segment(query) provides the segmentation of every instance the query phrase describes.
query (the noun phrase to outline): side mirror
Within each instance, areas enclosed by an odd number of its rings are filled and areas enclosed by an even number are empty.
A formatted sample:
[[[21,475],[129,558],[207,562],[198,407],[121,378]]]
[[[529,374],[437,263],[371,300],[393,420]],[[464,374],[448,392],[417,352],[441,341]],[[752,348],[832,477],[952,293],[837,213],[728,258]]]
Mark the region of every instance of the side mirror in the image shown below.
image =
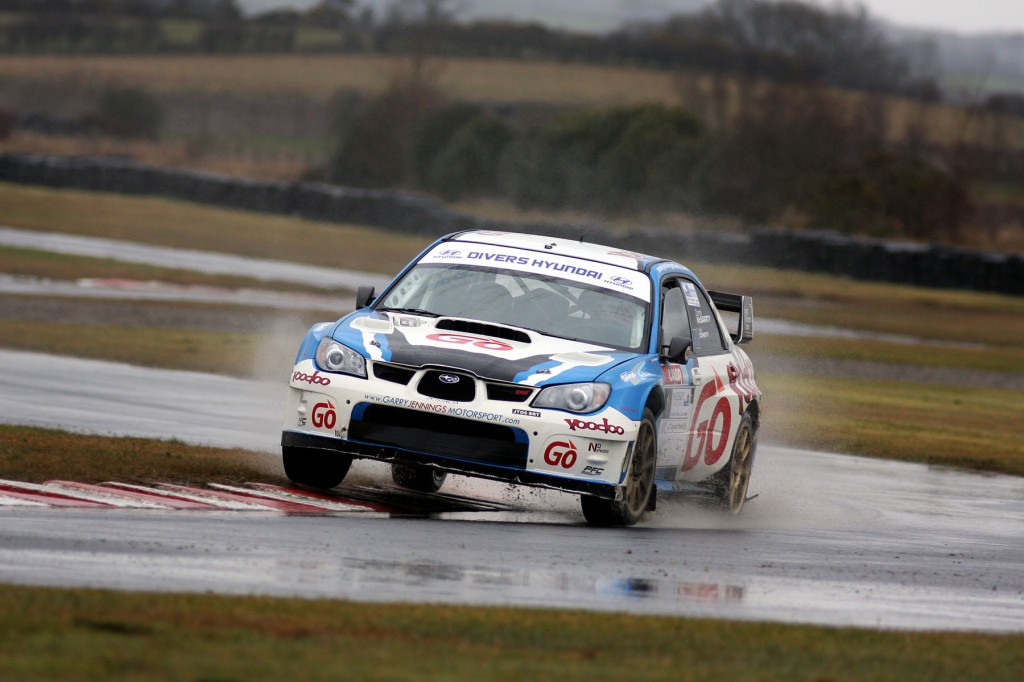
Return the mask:
[[[668,349],[667,360],[674,362],[683,362],[687,351],[691,346],[691,339],[680,336],[674,336],[670,342]]]
[[[674,336],[666,347],[664,343],[664,330],[662,330],[659,337],[659,351],[660,357],[664,360],[672,362],[680,362],[685,356],[686,352],[692,345],[691,339],[685,336]]]
[[[370,305],[374,299],[375,287],[364,285],[358,287],[355,300],[355,305],[356,309],[364,308]]]

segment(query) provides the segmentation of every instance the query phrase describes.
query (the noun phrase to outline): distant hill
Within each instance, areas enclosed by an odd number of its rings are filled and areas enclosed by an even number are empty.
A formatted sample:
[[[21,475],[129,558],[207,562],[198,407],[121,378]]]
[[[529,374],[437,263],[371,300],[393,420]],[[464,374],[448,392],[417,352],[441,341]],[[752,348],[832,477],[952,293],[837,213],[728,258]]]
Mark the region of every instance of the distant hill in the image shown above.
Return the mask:
[[[455,0],[461,19],[469,21],[484,18],[504,18],[522,22],[533,21],[560,28],[589,32],[606,32],[614,29],[629,21],[642,20],[660,20],[674,14],[697,11],[712,0]],[[261,12],[271,8],[286,6],[305,9],[316,4],[321,0],[237,0],[238,5],[248,14]],[[360,5],[372,7],[381,13],[391,4],[391,0],[358,0]]]
[[[930,31],[889,26],[892,41],[906,45],[917,71],[936,77],[953,98],[973,99],[995,92],[1009,92],[1024,93],[1024,33],[988,33],[968,35],[948,32]]]

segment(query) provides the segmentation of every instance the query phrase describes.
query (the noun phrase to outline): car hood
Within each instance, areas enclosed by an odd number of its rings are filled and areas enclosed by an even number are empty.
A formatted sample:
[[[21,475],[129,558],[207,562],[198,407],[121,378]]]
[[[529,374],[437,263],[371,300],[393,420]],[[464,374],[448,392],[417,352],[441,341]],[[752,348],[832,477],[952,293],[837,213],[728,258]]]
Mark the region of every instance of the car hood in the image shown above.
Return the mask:
[[[431,366],[465,370],[481,378],[538,386],[545,384],[590,381],[619,364],[633,358],[636,354],[571,340],[548,336],[532,331],[505,325],[495,325],[450,318],[436,318],[402,314],[359,311],[341,320],[332,333],[334,339],[361,352],[371,360],[415,367]]]

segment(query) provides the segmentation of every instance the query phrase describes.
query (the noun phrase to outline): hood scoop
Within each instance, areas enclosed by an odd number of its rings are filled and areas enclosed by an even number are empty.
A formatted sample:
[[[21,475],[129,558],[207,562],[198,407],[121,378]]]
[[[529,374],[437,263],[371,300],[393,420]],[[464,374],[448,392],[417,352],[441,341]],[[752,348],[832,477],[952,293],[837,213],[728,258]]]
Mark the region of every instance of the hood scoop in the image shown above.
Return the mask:
[[[523,331],[509,327],[474,321],[455,318],[443,318],[438,320],[435,327],[437,329],[486,336],[492,338],[507,340],[528,344],[532,342],[530,336]]]
[[[552,361],[575,366],[598,366],[610,363],[613,359],[612,357],[585,352],[570,352],[550,356]]]
[[[394,325],[389,318],[382,318],[369,316],[365,316],[357,319],[351,323],[351,328],[372,333],[381,333],[390,334],[394,329]]]

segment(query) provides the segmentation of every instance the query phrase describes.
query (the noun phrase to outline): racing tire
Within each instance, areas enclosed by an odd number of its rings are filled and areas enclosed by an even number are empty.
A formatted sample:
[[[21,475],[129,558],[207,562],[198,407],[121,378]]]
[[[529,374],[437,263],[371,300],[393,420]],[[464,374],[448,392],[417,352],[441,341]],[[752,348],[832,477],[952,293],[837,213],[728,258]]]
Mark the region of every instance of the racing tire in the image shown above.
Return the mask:
[[[723,468],[712,477],[711,482],[717,496],[720,506],[733,514],[739,514],[745,504],[756,446],[756,432],[749,411],[744,416],[738,428],[729,465]]]
[[[437,492],[441,488],[447,477],[447,473],[434,468],[395,462],[391,465],[392,480],[399,486],[415,491],[429,493]]]
[[[282,446],[282,459],[286,475],[292,482],[314,488],[329,489],[338,486],[344,479],[352,463],[351,457],[323,450],[312,449],[290,446]]]
[[[623,497],[620,501],[609,500],[588,495],[581,495],[581,506],[586,521],[592,526],[631,526],[638,522],[648,508],[653,492],[657,453],[657,439],[653,412],[646,408],[637,434],[632,457],[624,486]]]

